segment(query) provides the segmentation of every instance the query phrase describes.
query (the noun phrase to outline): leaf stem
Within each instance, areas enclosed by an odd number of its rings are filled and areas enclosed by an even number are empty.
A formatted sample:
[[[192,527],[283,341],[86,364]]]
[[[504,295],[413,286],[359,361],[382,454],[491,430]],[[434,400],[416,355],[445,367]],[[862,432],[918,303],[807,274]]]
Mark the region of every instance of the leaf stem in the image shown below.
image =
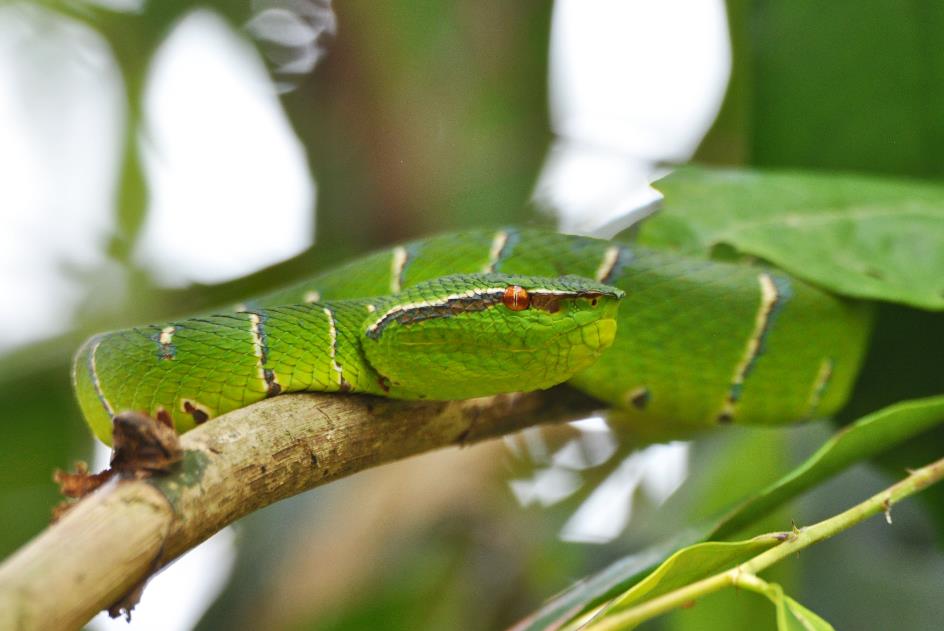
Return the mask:
[[[787,557],[853,526],[878,513],[883,512],[888,515],[892,505],[944,478],[944,457],[926,466],[911,472],[906,478],[845,511],[808,527],[795,529],[784,542],[729,570],[703,579],[587,625],[584,629],[595,631],[613,631],[633,628],[643,622],[670,611],[726,587],[737,586],[756,591],[761,584],[756,574]]]

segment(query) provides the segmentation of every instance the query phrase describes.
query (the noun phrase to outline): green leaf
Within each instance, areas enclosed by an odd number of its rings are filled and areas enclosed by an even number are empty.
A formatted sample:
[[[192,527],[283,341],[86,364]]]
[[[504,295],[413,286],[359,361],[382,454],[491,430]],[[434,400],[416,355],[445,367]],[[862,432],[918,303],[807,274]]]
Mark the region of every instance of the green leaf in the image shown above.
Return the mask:
[[[558,628],[569,620],[606,598],[632,586],[656,565],[664,561],[675,551],[682,547],[695,543],[703,539],[703,532],[698,529],[691,529],[683,532],[667,541],[619,559],[595,574],[585,578],[550,600],[539,609],[513,627],[512,631],[539,631]]]
[[[710,534],[710,538],[723,538],[740,530],[783,503],[852,465],[881,453],[944,422],[944,395],[895,404],[871,414],[837,432],[800,466],[756,495],[736,507],[720,521]],[[924,462],[914,462],[915,467]]]
[[[623,625],[628,621],[606,620],[661,595],[720,573],[748,560],[757,554],[781,543],[784,537],[768,534],[751,540],[721,544],[713,542],[691,546],[677,552],[642,581],[614,601],[585,624],[585,628],[592,630],[601,624],[605,628]],[[739,588],[745,588],[765,596],[775,605],[778,631],[833,631],[833,627],[819,616],[785,594],[781,586],[775,583],[769,583],[753,575],[743,575],[737,583]]]
[[[772,534],[766,534],[749,540],[734,542],[709,542],[697,544],[683,548],[671,556],[650,574],[612,602],[602,615],[609,615],[626,609],[642,601],[651,599],[694,582],[722,572],[748,560],[760,553],[781,543],[785,537]]]
[[[670,541],[620,559],[598,573],[580,582],[550,601],[517,627],[519,631],[544,629],[564,622],[600,603],[639,584],[656,565],[662,563],[681,548],[711,539],[723,538],[739,531],[807,489],[820,483],[852,465],[867,459],[944,422],[944,395],[899,403],[869,415],[839,431],[801,465],[754,497],[738,505],[720,519],[712,520],[685,532]]]
[[[655,185],[665,196],[664,210],[641,225],[639,243],[703,254],[725,247],[766,260],[803,279],[842,295],[901,303],[927,309],[944,310],[944,187],[910,181],[844,175],[709,169],[690,167],[678,170]]]

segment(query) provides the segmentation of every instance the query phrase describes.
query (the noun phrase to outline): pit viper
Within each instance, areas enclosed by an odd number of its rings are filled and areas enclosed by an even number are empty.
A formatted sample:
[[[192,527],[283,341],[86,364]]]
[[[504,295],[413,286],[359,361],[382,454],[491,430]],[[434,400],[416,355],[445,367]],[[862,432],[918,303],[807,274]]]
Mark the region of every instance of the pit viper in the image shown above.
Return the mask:
[[[870,305],[829,293],[771,267],[697,258],[637,245],[562,234],[534,228],[464,231],[421,239],[379,251],[241,305],[232,311],[94,335],[78,350],[73,367],[73,381],[82,412],[96,436],[109,444],[113,416],[128,409],[168,418],[181,433],[216,416],[272,396],[295,391],[352,392],[406,399],[448,400],[546,388],[565,381],[597,399],[630,422],[701,427],[731,423],[771,425],[831,415],[845,402],[861,362],[871,325]]]

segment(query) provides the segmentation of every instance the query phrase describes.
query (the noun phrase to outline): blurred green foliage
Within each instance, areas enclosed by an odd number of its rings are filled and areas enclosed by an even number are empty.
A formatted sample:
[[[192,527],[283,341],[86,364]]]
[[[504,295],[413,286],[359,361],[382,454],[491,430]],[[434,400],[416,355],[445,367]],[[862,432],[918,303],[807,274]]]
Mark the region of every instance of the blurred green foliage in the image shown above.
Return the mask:
[[[56,496],[50,472],[89,455],[90,442],[69,389],[68,360],[79,339],[94,329],[201,309],[256,293],[373,246],[446,228],[537,220],[526,204],[550,140],[547,110],[547,50],[552,3],[430,0],[406,3],[336,2],[339,28],[319,66],[282,97],[284,112],[305,150],[318,189],[317,244],[308,252],[235,282],[170,291],[158,287],[129,259],[147,212],[148,191],[140,160],[141,100],[153,54],[177,21],[198,8],[217,12],[239,33],[251,15],[252,2],[228,0],[150,0],[137,12],[122,12],[65,0],[38,0],[28,3],[87,25],[106,40],[123,74],[129,115],[115,199],[115,229],[107,250],[133,281],[125,303],[112,304],[91,292],[69,335],[6,355],[0,374],[0,516],[0,558],[44,527]],[[944,57],[938,44],[944,29],[944,8],[921,1],[866,0],[855,4],[801,1],[782,3],[728,1],[735,68],[723,110],[696,157],[704,163],[868,172],[937,179],[944,173]],[[517,508],[509,497],[500,463],[482,482],[487,499],[461,511],[452,506],[388,544],[390,551],[371,562],[374,571],[329,613],[300,614],[285,628],[495,628],[511,624],[576,579],[706,514],[773,481],[824,435],[822,427],[772,433],[725,433],[696,445],[693,480],[659,512],[641,516],[630,534],[609,546],[587,547],[557,541],[563,511]],[[281,579],[304,583],[310,576],[283,577],[315,514],[354,511],[365,495],[320,490],[251,516],[240,528],[240,558],[231,585],[201,623],[201,628],[251,628],[271,586]],[[903,546],[926,551],[932,545],[927,524],[916,514],[903,526],[843,550],[842,557],[880,555],[873,599],[858,609],[838,604],[856,597],[843,588],[844,562],[806,572],[808,555],[777,579],[791,594],[794,583],[823,601],[797,596],[840,628],[869,628],[869,605],[906,601],[914,582],[900,581],[911,557],[888,553]],[[901,398],[943,392],[941,372],[922,331],[942,331],[940,315],[889,306],[880,313],[879,331],[849,418]],[[770,628],[769,605],[756,597],[728,593],[655,623],[659,628]],[[873,489],[861,477],[845,481],[842,491],[805,501],[796,510],[821,517],[836,506],[837,498]],[[916,600],[908,621],[916,628],[935,622],[929,600]],[[896,467],[916,456],[902,451]],[[927,450],[942,443],[925,441],[917,446]]]
[[[727,0],[734,57],[733,75],[722,114],[696,156],[703,161],[761,166],[868,172],[934,178],[944,175],[944,123],[938,115],[944,105],[944,58],[938,45],[944,26],[944,5],[918,0],[864,0],[853,5],[802,0],[783,2]]]

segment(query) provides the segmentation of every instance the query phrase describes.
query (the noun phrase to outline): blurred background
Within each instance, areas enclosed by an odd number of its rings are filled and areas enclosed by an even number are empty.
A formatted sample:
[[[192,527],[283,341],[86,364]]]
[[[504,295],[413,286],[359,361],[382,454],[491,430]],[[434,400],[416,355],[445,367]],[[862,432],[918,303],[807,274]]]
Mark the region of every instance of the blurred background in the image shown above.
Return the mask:
[[[0,558],[41,530],[58,498],[50,473],[79,459],[102,462],[70,393],[69,362],[75,347],[90,333],[224,305],[393,241],[470,226],[541,222],[575,232],[611,235],[658,206],[659,197],[648,182],[688,159],[710,164],[848,171],[937,179],[944,175],[944,4],[874,0],[848,3],[687,0],[423,1],[394,3],[317,0],[19,0],[0,7]],[[573,425],[429,455],[370,471],[258,512],[222,533],[152,581],[135,613],[130,629],[481,629],[507,627],[585,574],[717,511],[785,472],[828,436],[830,427],[813,425],[770,432],[738,430],[635,454],[597,418]],[[840,628],[936,628],[943,610],[944,565],[931,523],[915,503],[896,508],[894,529],[876,520],[821,546],[773,573],[787,591]],[[721,594],[652,625],[668,629],[774,628],[772,610],[751,594]],[[861,466],[775,516],[770,530],[821,519],[889,483],[881,472]],[[130,627],[99,617],[90,628]]]

